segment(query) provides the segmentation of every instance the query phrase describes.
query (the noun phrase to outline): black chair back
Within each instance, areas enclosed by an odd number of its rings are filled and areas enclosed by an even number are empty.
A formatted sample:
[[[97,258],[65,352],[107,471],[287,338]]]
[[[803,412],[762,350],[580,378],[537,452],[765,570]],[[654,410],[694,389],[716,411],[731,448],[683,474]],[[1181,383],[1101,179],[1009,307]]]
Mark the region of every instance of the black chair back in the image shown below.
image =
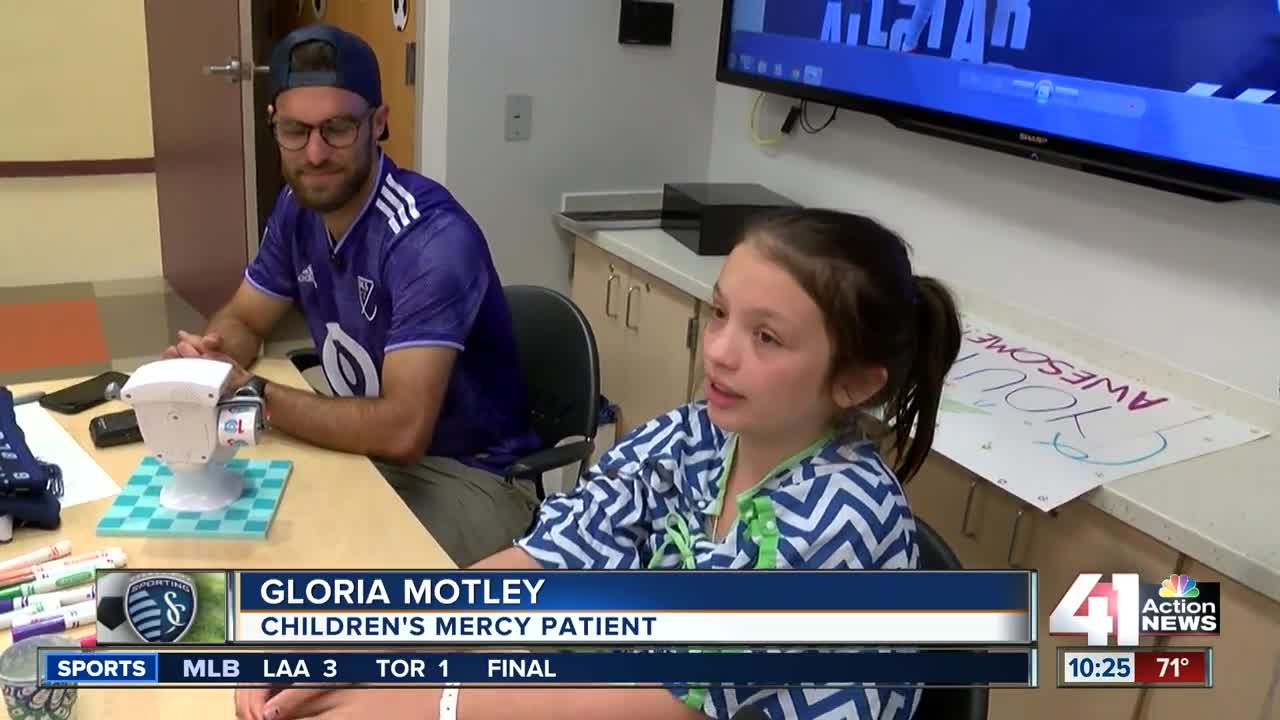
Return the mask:
[[[916,542],[919,549],[918,567],[922,570],[962,570],[963,566],[959,559],[943,538],[927,523],[917,516],[915,519],[917,530]]]
[[[924,689],[914,720],[985,720],[988,714],[989,691],[985,688],[974,688],[938,689]],[[963,566],[953,551],[941,536],[930,526],[917,516],[915,520],[917,528],[917,545],[919,549],[919,570],[961,570]]]
[[[534,286],[516,285],[504,288],[510,310],[522,377],[527,392],[531,423],[546,449],[569,437],[579,436],[593,440],[597,427],[600,392],[598,351],[593,332],[585,315],[568,297],[550,288]]]

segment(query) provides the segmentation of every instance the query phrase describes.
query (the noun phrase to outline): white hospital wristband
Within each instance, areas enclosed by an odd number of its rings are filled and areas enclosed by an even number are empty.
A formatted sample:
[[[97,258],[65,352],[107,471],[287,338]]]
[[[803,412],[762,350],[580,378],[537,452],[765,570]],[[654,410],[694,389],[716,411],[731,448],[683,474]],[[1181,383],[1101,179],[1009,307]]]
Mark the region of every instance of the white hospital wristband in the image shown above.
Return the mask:
[[[441,695],[439,707],[438,720],[456,720],[457,712],[459,690],[455,687],[444,688]]]

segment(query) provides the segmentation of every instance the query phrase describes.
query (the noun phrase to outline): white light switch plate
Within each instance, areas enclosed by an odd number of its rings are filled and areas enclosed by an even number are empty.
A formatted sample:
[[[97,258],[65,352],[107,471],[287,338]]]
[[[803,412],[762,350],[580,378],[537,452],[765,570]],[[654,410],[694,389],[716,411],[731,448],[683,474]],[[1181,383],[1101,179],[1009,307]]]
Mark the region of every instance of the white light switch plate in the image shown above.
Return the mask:
[[[508,142],[525,141],[530,140],[532,125],[532,97],[528,95],[508,95],[506,99],[506,110],[505,137]]]

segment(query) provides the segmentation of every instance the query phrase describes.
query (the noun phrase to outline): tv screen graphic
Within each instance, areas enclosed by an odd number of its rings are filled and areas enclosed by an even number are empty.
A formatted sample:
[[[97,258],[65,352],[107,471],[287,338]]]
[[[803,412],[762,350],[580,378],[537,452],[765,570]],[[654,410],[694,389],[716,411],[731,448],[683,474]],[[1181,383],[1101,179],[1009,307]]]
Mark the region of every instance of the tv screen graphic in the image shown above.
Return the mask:
[[[980,144],[1005,145],[1007,150],[1049,153],[1169,182],[1236,195],[1280,199],[1280,0],[1219,0],[1213,3],[1166,0],[725,0],[718,77],[721,81],[879,114],[903,125],[919,125]]]

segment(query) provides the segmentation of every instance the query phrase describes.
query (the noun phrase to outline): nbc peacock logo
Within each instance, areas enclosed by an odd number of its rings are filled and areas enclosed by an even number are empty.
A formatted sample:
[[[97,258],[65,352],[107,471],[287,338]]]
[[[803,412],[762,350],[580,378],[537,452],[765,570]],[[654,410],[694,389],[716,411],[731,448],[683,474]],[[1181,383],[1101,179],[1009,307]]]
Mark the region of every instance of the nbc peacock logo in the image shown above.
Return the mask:
[[[1200,591],[1195,580],[1186,575],[1173,574],[1162,581],[1159,591],[1159,596],[1166,598],[1196,598],[1200,596]]]

